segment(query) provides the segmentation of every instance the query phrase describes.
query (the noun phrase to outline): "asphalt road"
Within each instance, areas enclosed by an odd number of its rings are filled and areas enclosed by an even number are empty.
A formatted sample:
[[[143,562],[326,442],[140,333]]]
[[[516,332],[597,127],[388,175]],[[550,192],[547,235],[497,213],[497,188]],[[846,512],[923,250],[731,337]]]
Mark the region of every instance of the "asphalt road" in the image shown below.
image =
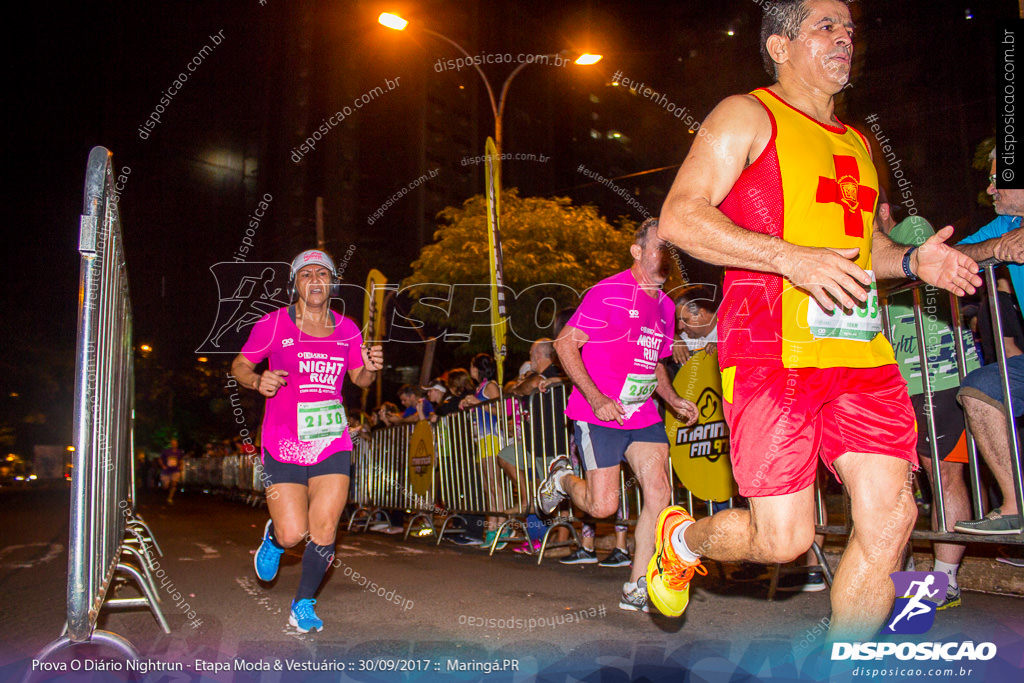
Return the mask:
[[[435,680],[622,681],[864,680],[863,666],[889,669],[893,680],[1019,681],[1024,679],[1024,600],[966,592],[963,607],[938,613],[931,631],[895,642],[993,642],[998,654],[988,661],[903,661],[892,655],[880,660],[832,662],[820,642],[829,611],[828,593],[792,594],[768,603],[766,581],[740,582],[723,578],[720,566],[709,562],[709,576],[697,578],[685,617],[674,619],[619,610],[618,597],[629,570],[559,565],[553,558],[542,563],[507,551],[490,558],[480,550],[379,534],[340,534],[336,562],[318,596],[317,611],[326,624],[322,633],[301,634],[287,625],[288,607],[299,578],[301,552],[289,551],[273,586],[257,582],[251,564],[267,512],[202,493],[182,494],[171,507],[155,494],[143,494],[140,509],[166,554],[159,561],[164,574],[158,585],[171,634],[165,636],[147,609],[102,611],[99,627],[127,638],[139,651],[144,666],[134,672],[102,646],[82,646],[62,651],[52,664],[66,669],[45,672],[32,657],[60,634],[65,619],[68,488],[60,486],[0,492],[0,680],[15,680],[30,670],[31,680],[260,681],[304,680],[419,681]],[[134,587],[123,586],[117,596],[136,596]]]

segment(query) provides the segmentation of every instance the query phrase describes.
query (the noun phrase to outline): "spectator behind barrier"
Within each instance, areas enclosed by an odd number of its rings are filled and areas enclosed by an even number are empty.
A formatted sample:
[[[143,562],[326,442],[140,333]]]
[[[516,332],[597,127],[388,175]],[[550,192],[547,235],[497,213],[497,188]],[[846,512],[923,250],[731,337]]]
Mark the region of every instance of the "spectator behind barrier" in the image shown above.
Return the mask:
[[[400,421],[400,412],[398,407],[392,402],[384,402],[374,411],[377,418],[377,427],[384,427],[396,424]]]
[[[553,339],[543,338],[535,341],[530,350],[530,363],[534,371],[519,380],[511,390],[513,396],[526,397],[526,411],[530,418],[530,425],[527,433],[506,446],[498,453],[500,466],[510,479],[515,481],[520,494],[520,511],[524,511],[528,500],[527,494],[532,494],[534,480],[539,479],[538,474],[546,473],[546,464],[559,455],[564,455],[567,429],[564,412],[564,394],[556,396],[547,390],[554,384],[560,383],[565,379],[561,368],[554,363]]]
[[[497,409],[494,402],[476,409],[476,416],[478,435],[478,458],[483,476],[487,509],[494,511],[507,509],[504,491],[496,456],[502,447],[499,440],[500,428],[498,422]],[[497,366],[490,354],[480,353],[473,358],[470,368],[471,377],[480,383],[475,393],[462,399],[459,407],[468,408],[499,397],[501,393],[500,388],[495,381],[497,374]],[[487,518],[484,544],[489,545],[493,539],[498,527],[503,523],[504,518],[492,515]],[[504,543],[500,543],[496,549],[504,549]]]
[[[404,409],[401,417],[391,423],[394,424],[403,424],[414,423],[421,420],[426,419],[434,412],[434,407],[430,401],[422,398],[421,393],[421,389],[417,386],[406,384],[401,387],[399,391],[399,400]]]
[[[453,368],[447,372],[446,385],[448,393],[435,410],[435,414],[439,417],[451,414],[459,410],[461,401],[467,397],[473,395],[475,384],[469,372],[462,368]]]
[[[1003,499],[1001,506],[993,509],[981,519],[960,521],[954,527],[957,531],[983,535],[1006,535],[1019,533],[1022,526],[1011,462],[1012,455],[1007,432],[1001,380],[998,365],[991,364],[973,371],[964,378],[958,397],[964,409],[970,429],[976,440],[983,458],[992,471],[1001,491]],[[978,262],[993,257],[1006,262],[1019,305],[1024,294],[1024,233],[1020,220],[1024,213],[1024,190],[998,188],[995,149],[990,153],[991,169],[987,191],[992,196],[997,218],[959,243],[956,247]],[[1013,416],[1017,418],[1024,414],[1024,355],[1011,355],[1012,351],[1007,349],[1006,369],[1009,380]]]
[[[447,395],[436,408],[431,422],[436,422],[437,418],[448,416],[457,412],[463,399],[474,394],[475,384],[469,372],[463,368],[452,368],[444,374],[444,380],[447,390]],[[467,527],[464,534],[453,534],[445,537],[458,545],[479,545],[483,543],[484,527],[485,519],[482,515],[463,515],[466,521]]]
[[[673,344],[673,362],[680,366],[686,362],[693,352],[709,347],[709,353],[715,353],[717,341],[717,313],[718,305],[710,289],[703,286],[697,286],[686,290],[675,299],[676,308],[675,312],[677,340]]]
[[[945,516],[942,525],[937,520],[937,506],[931,507],[932,528],[952,531],[955,522],[969,514],[970,506],[964,479],[963,463],[967,462],[963,412],[957,404],[956,396],[960,386],[955,350],[954,333],[948,295],[930,285],[921,289],[922,317],[931,393],[931,418],[935,428]],[[929,408],[926,403],[919,357],[920,342],[915,325],[912,293],[907,292],[892,296],[887,303],[890,328],[886,331],[892,343],[898,365],[907,384],[918,426],[917,454],[934,490],[935,486],[928,426]],[[897,223],[896,214],[902,207],[890,204],[882,188],[878,208],[878,223],[894,242],[911,246],[919,246],[936,231],[921,216],[911,216]],[[934,547],[934,570],[946,573],[949,578],[946,595],[938,599],[937,609],[959,606],[961,601],[957,572],[965,550],[965,545],[935,542]],[[978,367],[980,363],[968,338],[965,342],[966,363],[965,374]],[[956,331],[964,337],[967,331]]]

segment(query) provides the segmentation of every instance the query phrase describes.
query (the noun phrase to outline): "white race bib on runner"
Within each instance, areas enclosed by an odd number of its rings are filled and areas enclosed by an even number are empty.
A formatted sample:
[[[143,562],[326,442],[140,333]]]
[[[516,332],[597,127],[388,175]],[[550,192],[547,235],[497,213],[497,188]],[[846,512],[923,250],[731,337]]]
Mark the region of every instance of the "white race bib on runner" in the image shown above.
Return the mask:
[[[625,411],[624,419],[629,419],[635,412],[639,410],[656,389],[657,379],[655,374],[629,373],[627,377],[619,396],[619,400]]]
[[[338,399],[299,403],[297,413],[297,436],[302,441],[311,441],[324,438],[340,438],[344,432],[346,425],[346,417],[344,408]]]
[[[879,308],[877,286],[873,272],[869,270],[871,282],[867,301],[854,307],[849,313],[838,307],[831,313],[825,312],[813,298],[808,300],[807,322],[811,335],[817,339],[834,338],[868,342],[874,339],[881,330],[881,318]]]

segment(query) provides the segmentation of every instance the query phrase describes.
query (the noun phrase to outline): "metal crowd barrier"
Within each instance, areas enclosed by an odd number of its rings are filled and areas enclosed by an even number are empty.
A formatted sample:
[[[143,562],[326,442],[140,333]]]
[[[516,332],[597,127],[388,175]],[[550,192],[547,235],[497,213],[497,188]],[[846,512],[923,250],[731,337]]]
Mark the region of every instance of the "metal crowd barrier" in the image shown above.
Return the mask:
[[[45,660],[66,646],[99,641],[137,660],[139,655],[130,642],[117,634],[95,628],[101,607],[148,606],[166,634],[170,634],[152,576],[151,532],[135,511],[133,452],[134,387],[133,372],[132,315],[110,151],[96,146],[89,155],[79,236],[80,274],[74,415],[74,446],[70,520],[66,627],[63,635],[45,647],[35,659]],[[118,573],[134,579],[144,597],[108,599],[108,589]]]
[[[913,291],[915,326],[925,400],[926,423],[929,437],[933,479],[932,486],[933,503],[936,507],[936,525],[931,531],[914,531],[910,538],[943,542],[967,542],[1024,543],[1024,535],[984,535],[968,534],[945,530],[945,506],[934,412],[932,404],[932,391],[921,292],[928,284],[918,281],[885,291],[886,298],[907,291]],[[991,259],[980,264],[989,294],[989,305],[1004,399],[1003,405],[1007,428],[1016,498],[1020,510],[1024,510],[1024,488],[1022,484],[1020,447],[1012,408],[1002,324],[999,311],[995,270],[1001,263]],[[968,450],[968,469],[973,514],[975,519],[983,517],[982,486],[977,447],[965,417],[966,442]],[[966,375],[967,360],[961,330],[963,329],[959,301],[955,295],[949,294],[955,352],[958,376],[961,383]],[[884,330],[890,330],[887,307],[882,305]],[[845,527],[824,527],[826,533],[849,532]]]
[[[259,456],[254,454],[236,454],[226,456],[187,458],[183,460],[182,473],[179,485],[187,489],[217,490],[231,497],[236,497],[255,507],[265,503],[265,488]]]
[[[390,509],[407,509],[413,503],[406,494],[409,442],[415,425],[403,424],[378,429],[372,433],[370,440],[358,439],[354,442],[352,470],[353,474],[353,501],[357,508],[350,516],[347,527],[365,530],[376,520],[387,521],[386,511]]]
[[[466,522],[465,515],[482,515],[501,518],[491,550],[492,555],[504,530],[520,529],[527,536],[526,516],[530,513],[539,483],[546,475],[549,464],[557,455],[569,454],[570,440],[564,410],[571,384],[555,384],[545,392],[522,397],[503,396],[440,418],[432,427],[433,469],[426,484],[415,491],[411,481],[417,458],[414,425],[401,425],[374,430],[368,442],[358,442],[353,455],[354,500],[356,507],[347,527],[366,530],[371,522],[386,515],[386,511],[398,509],[415,512],[406,529],[406,537],[421,532],[435,536],[438,545],[448,533],[460,533]],[[540,563],[547,548],[579,544],[580,540],[573,523],[581,520],[564,515],[546,523],[547,529],[537,556]],[[634,480],[623,473],[619,495],[633,497],[631,512],[640,510],[640,495]],[[554,543],[550,539],[558,527],[569,528],[573,541]],[[436,517],[444,518],[439,528],[434,524]]]

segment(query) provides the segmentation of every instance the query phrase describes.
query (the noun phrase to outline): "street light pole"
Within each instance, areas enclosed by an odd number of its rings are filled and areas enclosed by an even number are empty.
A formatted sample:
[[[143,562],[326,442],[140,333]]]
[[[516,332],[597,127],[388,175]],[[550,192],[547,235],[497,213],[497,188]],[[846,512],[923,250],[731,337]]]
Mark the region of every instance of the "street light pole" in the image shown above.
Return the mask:
[[[496,151],[500,155],[503,149],[503,116],[507,94],[511,81],[527,66],[534,62],[523,62],[516,66],[503,82],[499,97],[495,98],[494,90],[487,76],[470,54],[458,43],[452,39],[438,32],[420,26],[420,30],[449,44],[459,51],[475,69],[481,78],[486,89],[494,120],[494,138]],[[385,13],[378,18],[380,24],[396,30],[404,30],[408,22],[396,15]],[[582,65],[594,64],[602,58],[598,55],[584,54],[575,62]],[[564,50],[556,55],[547,55],[547,57],[553,57],[565,54]]]
[[[445,35],[429,29],[421,28],[424,33],[435,37],[451,45],[465,57],[468,64],[474,67],[484,83],[494,119],[494,139],[488,139],[485,147],[486,193],[488,212],[488,234],[491,271],[491,295],[492,337],[497,365],[499,386],[501,385],[503,362],[506,353],[505,340],[506,327],[500,234],[500,195],[501,157],[503,146],[503,128],[502,121],[506,99],[511,82],[530,62],[523,62],[517,65],[503,82],[497,101],[489,79],[476,60],[458,43]],[[396,30],[404,30],[409,23],[397,15],[382,13],[378,19],[380,24]],[[575,63],[582,65],[594,64],[602,58],[598,55],[587,54],[580,57]]]
[[[467,58],[467,63],[473,66],[483,81],[495,121],[495,140],[496,146],[500,153],[501,147],[501,118],[504,102],[504,97],[509,81],[525,64],[518,66],[504,83],[500,102],[496,102],[493,89],[487,76],[467,51],[458,43],[452,39],[438,32],[424,28],[420,28],[423,32],[446,42],[454,47]]]

